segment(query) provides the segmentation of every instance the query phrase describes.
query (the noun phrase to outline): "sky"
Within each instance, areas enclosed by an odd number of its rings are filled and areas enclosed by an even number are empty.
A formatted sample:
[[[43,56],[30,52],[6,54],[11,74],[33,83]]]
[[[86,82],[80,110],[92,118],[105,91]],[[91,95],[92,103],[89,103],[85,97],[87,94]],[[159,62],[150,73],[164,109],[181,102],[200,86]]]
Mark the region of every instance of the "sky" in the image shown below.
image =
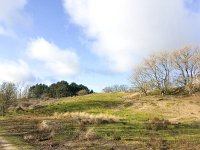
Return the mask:
[[[134,65],[141,62],[142,59],[149,54],[163,50],[171,50],[179,48],[189,44],[199,45],[200,41],[200,0],[102,0],[7,0],[0,0],[0,82],[6,81],[17,82],[26,82],[31,84],[40,83],[50,84],[62,80],[68,81],[69,83],[74,82],[85,85],[99,93],[104,87],[116,84],[124,84],[131,85],[129,80]]]

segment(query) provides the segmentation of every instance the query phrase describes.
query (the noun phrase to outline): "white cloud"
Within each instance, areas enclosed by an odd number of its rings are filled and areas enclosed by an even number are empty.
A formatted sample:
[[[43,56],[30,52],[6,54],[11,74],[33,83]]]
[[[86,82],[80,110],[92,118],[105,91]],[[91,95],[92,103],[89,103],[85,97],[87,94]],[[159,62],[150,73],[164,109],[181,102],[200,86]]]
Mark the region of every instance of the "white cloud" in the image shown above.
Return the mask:
[[[7,35],[7,33],[6,29],[1,26],[0,27],[0,35]]]
[[[92,50],[101,57],[105,59],[112,70],[122,72],[130,69],[130,64],[134,63],[139,57],[156,50],[177,48],[186,44],[196,43],[200,42],[200,12],[192,10],[195,3],[190,2],[190,7],[186,7],[186,0],[63,0],[64,7],[74,23],[82,27],[86,36],[91,42]]]
[[[33,74],[32,74],[30,69],[29,68],[28,64],[22,60],[18,60],[17,62],[10,62],[12,61],[6,62],[1,62],[0,67],[0,81],[18,82],[20,82],[24,81],[24,82],[28,81],[32,81],[34,78]]]
[[[75,52],[74,52],[70,50],[65,50],[60,48],[53,43],[51,43],[42,38],[38,38],[38,39],[33,40],[28,44],[27,53],[29,57],[35,60],[42,61],[40,62],[44,63],[46,70],[50,72],[49,74],[53,75],[62,76],[68,76],[77,74],[79,70],[79,61],[78,57]]]
[[[26,17],[24,16],[26,16],[23,11],[24,8],[27,2],[27,0],[0,0],[0,35],[11,35],[12,37],[12,31],[11,31],[14,24],[20,22],[24,22]],[[26,21],[27,23],[27,20]]]

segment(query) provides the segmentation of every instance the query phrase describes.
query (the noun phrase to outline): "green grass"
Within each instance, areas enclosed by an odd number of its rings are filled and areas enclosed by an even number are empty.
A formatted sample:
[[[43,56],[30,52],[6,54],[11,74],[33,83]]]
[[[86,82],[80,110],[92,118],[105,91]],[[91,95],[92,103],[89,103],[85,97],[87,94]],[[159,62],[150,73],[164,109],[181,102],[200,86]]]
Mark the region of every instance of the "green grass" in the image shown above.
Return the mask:
[[[30,116],[39,117],[43,117],[42,119],[46,117],[51,116],[56,112],[60,113],[63,112],[85,112],[93,114],[106,114],[113,115],[122,119],[118,123],[102,124],[86,124],[85,126],[87,129],[94,128],[96,134],[99,138],[98,142],[101,141],[109,141],[112,143],[116,137],[120,137],[120,142],[115,142],[119,146],[127,143],[133,146],[136,141],[140,143],[143,149],[145,149],[148,142],[150,142],[154,138],[159,139],[162,144],[162,140],[166,140],[176,149],[176,145],[182,145],[181,142],[185,140],[191,145],[195,143],[196,145],[200,146],[200,126],[197,126],[190,122],[179,124],[169,124],[166,129],[161,129],[157,130],[148,128],[149,121],[156,117],[159,118],[165,119],[165,116],[156,112],[152,113],[142,112],[137,111],[136,108],[131,107],[137,99],[133,99],[133,102],[124,98],[128,94],[120,93],[107,93],[105,94],[93,94],[89,95],[66,98],[61,99],[44,107],[20,113],[20,114],[15,113],[13,117],[2,120],[0,120],[0,128],[4,128],[5,131],[10,131],[8,130],[13,129],[13,133],[12,137],[19,139],[19,141],[23,141],[21,137],[24,131],[28,131],[33,130],[32,125],[38,121],[32,120]],[[59,142],[63,144],[67,141],[74,141],[78,135],[81,131],[81,125],[77,123],[72,123],[61,120],[62,124],[62,128],[56,132],[56,136],[50,142]],[[29,117],[21,120],[16,118],[23,114]],[[41,143],[30,143],[37,146],[41,146]],[[77,141],[75,140],[81,148],[81,141]],[[105,146],[106,144],[97,143],[97,145]],[[149,97],[144,97],[144,103],[148,98]],[[113,144],[111,144],[107,143],[108,147]],[[95,141],[93,141],[93,146],[95,145]],[[154,143],[156,147],[158,143]]]
[[[182,125],[169,129],[161,131],[153,131],[145,129],[145,125],[149,119],[152,119],[156,117],[161,118],[165,117],[160,114],[155,113],[137,112],[133,108],[125,107],[121,107],[126,101],[122,98],[127,94],[117,94],[109,93],[107,94],[94,94],[86,96],[78,97],[67,99],[65,99],[61,102],[55,103],[57,104],[52,104],[46,107],[41,109],[35,110],[36,113],[44,113],[51,114],[55,112],[85,112],[98,114],[99,113],[111,114],[123,118],[123,123],[113,124],[99,125],[95,126],[97,133],[102,136],[113,133],[110,131],[115,131],[118,135],[124,138],[134,138],[138,137],[142,138],[151,137],[146,135],[155,134],[167,139],[174,139],[174,136],[189,139],[189,137],[198,139],[200,134],[200,127],[193,128],[193,126],[187,125]]]
[[[33,113],[44,114],[52,114],[55,112],[84,112],[99,113],[101,110],[102,112],[105,110],[112,110],[117,107],[123,104],[124,100],[122,97],[126,94],[118,94],[114,95],[110,94],[90,94],[92,95],[81,96],[69,98],[65,98],[60,100],[59,102],[53,103],[49,105],[42,108],[34,109],[36,110],[33,110],[29,111]]]

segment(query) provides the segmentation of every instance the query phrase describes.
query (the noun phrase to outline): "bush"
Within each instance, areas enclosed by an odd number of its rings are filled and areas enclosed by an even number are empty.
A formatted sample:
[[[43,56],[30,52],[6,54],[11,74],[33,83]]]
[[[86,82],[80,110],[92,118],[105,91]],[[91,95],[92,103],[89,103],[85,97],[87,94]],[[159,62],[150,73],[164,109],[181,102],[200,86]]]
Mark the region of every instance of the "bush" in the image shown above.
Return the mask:
[[[94,129],[95,128],[89,128],[91,129],[86,129],[86,131],[84,130],[80,130],[78,134],[78,139],[81,140],[88,140],[88,141],[97,139],[98,138]]]
[[[49,131],[54,130],[58,130],[62,127],[62,123],[58,121],[54,120],[44,120],[42,121],[38,123],[37,123],[36,127],[37,125],[37,130],[42,131],[46,131],[44,130]]]
[[[49,131],[53,129],[54,128],[54,124],[49,120],[44,120],[38,124],[37,127],[39,131]]]
[[[35,124],[36,126],[37,127],[33,129],[35,129],[32,133],[28,134],[25,134],[23,138],[25,139],[23,140],[30,141],[43,141],[51,139],[55,136],[55,130],[57,130],[59,125],[58,123],[57,125],[57,123],[50,120],[42,120],[44,121]]]
[[[77,95],[80,96],[87,95],[88,93],[89,92],[85,90],[81,90],[77,92]]]
[[[161,94],[161,90],[155,89],[153,90],[151,90],[147,93],[150,95],[160,95]]]

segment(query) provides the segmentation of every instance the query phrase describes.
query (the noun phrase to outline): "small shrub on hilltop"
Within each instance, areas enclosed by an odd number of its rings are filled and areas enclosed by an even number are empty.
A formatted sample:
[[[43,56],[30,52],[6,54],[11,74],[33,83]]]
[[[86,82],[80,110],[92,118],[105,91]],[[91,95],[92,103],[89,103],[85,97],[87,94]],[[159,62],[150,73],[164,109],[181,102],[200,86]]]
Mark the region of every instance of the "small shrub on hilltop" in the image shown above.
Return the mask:
[[[80,96],[87,95],[88,93],[89,92],[85,90],[81,90],[77,92],[77,95]]]

